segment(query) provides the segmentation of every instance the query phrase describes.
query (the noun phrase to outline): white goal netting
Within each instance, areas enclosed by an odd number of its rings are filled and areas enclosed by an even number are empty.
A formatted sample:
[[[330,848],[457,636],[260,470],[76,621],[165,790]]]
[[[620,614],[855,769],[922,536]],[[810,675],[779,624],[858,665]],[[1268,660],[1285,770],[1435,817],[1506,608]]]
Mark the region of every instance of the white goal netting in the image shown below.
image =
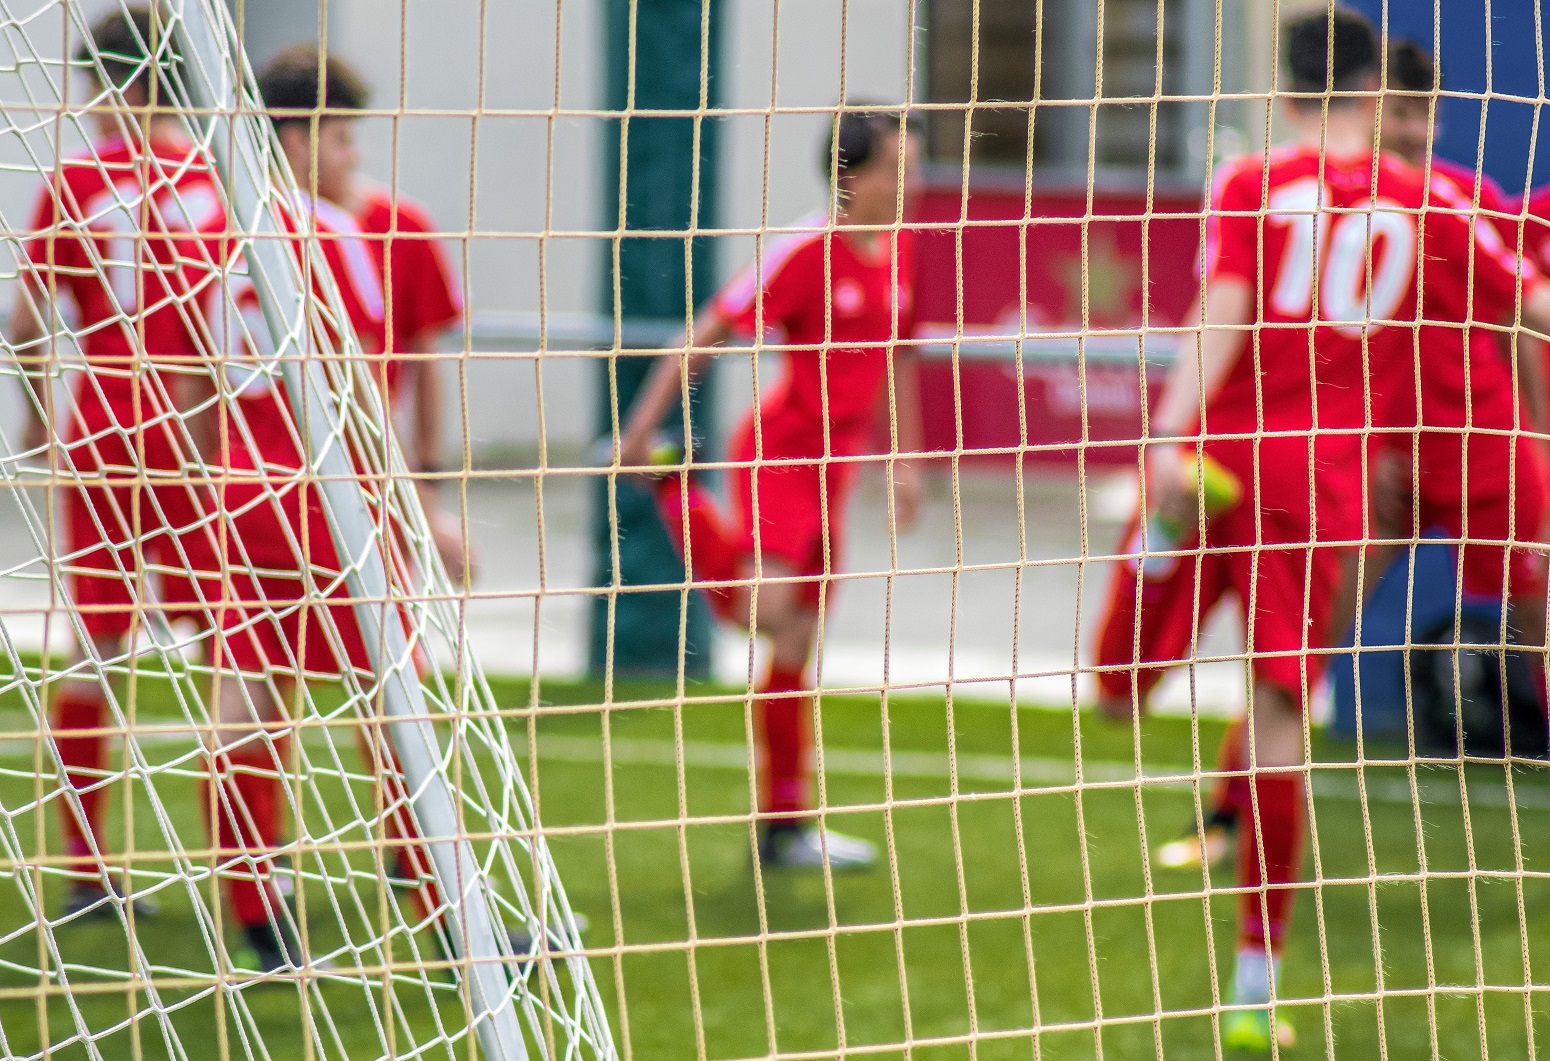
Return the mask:
[[[107,48],[74,3],[5,14],[11,43],[4,151],[13,168],[30,175],[41,212],[4,219],[17,260],[10,354],[42,437],[8,424],[7,489],[35,558],[7,569],[6,581],[46,586],[42,641],[24,613],[8,624],[3,818],[5,1050],[8,1056],[419,1056],[481,1049],[486,1056],[615,1056],[607,1023],[514,749],[451,604],[454,595],[388,429],[388,419],[323,255],[287,234],[317,223],[292,184],[224,8],[192,2],[166,5],[149,22],[124,17]],[[50,626],[65,628],[85,650],[48,655]],[[273,653],[251,648],[271,627],[297,630]],[[286,1006],[269,994],[278,975],[300,989]],[[151,98],[126,98],[126,66]],[[82,757],[82,744],[105,739],[119,748]],[[82,703],[98,705],[95,720],[65,713]],[[185,401],[189,377],[203,381],[204,396]],[[62,38],[76,61],[49,58]],[[256,535],[240,524],[268,512]],[[327,522],[288,515],[312,508]]]
[[[1549,1034],[1544,633],[1550,296],[1550,195],[1540,196],[1543,27],[1535,0],[1254,4],[1203,0],[239,0],[0,0],[0,957],[0,1058],[51,1058],[784,1058],[1536,1058]],[[1359,11],[1372,40],[1307,43]]]

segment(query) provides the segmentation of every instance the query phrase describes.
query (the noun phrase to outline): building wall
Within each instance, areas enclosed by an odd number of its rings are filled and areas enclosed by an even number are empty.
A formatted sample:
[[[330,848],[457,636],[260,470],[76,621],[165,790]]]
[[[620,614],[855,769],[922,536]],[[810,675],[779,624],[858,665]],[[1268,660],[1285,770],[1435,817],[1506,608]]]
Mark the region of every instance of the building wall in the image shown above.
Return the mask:
[[[530,451],[538,440],[541,420],[549,441],[571,449],[584,444],[589,427],[586,363],[560,349],[538,356],[537,319],[562,333],[596,308],[608,235],[596,231],[603,184],[600,168],[603,29],[597,0],[325,0],[330,45],[359,66],[374,88],[373,113],[360,126],[365,170],[423,202],[449,235],[449,248],[466,278],[476,352],[459,368],[449,431],[461,445],[465,433],[475,452]],[[911,74],[925,65],[911,50],[910,4],[892,0],[727,0],[724,103],[739,114],[725,118],[722,221],[733,230],[786,224],[825,203],[818,155],[830,118],[824,111],[842,96],[887,103],[908,100]],[[320,0],[231,0],[243,9],[256,62],[289,40],[318,38]],[[0,212],[9,227],[19,229],[36,180],[30,155],[16,133],[0,136]],[[44,56],[60,56],[66,35],[58,0],[22,0],[12,6],[44,13],[29,24],[28,42]],[[0,95],[15,130],[25,86],[42,76],[36,69],[22,76],[0,73]],[[751,236],[724,237],[717,252],[723,276],[752,254]],[[726,405],[740,405],[749,388],[747,366],[724,369]],[[88,17],[107,6],[106,0],[84,0],[80,8]],[[29,135],[34,147],[52,134],[42,126]],[[1269,31],[1251,18],[1245,33]],[[66,146],[80,140],[66,129]]]
[[[485,6],[474,0],[410,0],[402,7],[375,0],[332,0],[332,45],[361,68],[377,91],[372,108],[399,112],[369,119],[361,130],[366,169],[423,201],[455,241],[466,276],[479,350],[460,372],[474,451],[530,450],[538,441],[540,383],[548,442],[572,449],[586,442],[589,376],[584,358],[569,350],[538,358],[533,333],[540,311],[554,323],[597,309],[608,236],[595,230],[600,216],[602,119],[594,115],[603,94],[601,3],[596,0],[567,0],[557,11],[554,0],[520,0]],[[842,68],[849,97],[897,103],[905,100],[910,34],[904,7],[895,0],[851,0],[846,26],[833,0],[729,0],[724,105],[732,109],[830,108],[839,97]],[[731,230],[785,224],[824,204],[826,190],[817,157],[830,120],[824,113],[754,114],[726,117],[722,165],[723,223]],[[719,240],[718,263],[723,275],[754,253],[751,236]],[[741,404],[750,388],[749,374],[728,366],[726,404]]]

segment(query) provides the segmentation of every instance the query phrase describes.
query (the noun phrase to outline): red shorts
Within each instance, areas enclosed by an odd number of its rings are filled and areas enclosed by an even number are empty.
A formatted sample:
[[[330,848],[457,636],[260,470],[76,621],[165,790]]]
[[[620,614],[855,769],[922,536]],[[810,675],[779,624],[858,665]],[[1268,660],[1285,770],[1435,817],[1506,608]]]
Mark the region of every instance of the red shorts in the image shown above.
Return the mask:
[[[1437,530],[1458,541],[1464,593],[1498,599],[1543,596],[1546,591],[1546,556],[1537,544],[1546,511],[1546,470],[1535,441],[1526,437],[1473,433],[1467,436],[1467,465],[1464,434],[1433,432],[1423,437],[1417,474],[1417,523],[1422,531]]]
[[[767,423],[763,448],[756,468],[754,419],[751,411],[732,434],[728,454],[729,461],[748,464],[728,472],[734,512],[745,545],[752,556],[778,561],[803,579],[800,598],[815,607],[833,596],[833,588],[823,589],[837,569],[844,539],[845,513],[855,483],[857,464],[852,461],[829,461],[809,455],[792,455],[802,447],[781,445]],[[836,444],[836,452],[850,452]]]
[[[369,674],[371,666],[316,483],[274,478],[268,484],[251,481],[228,484],[222,499],[232,522],[226,552],[232,595],[222,611],[220,665],[249,674],[265,674],[276,671],[313,677],[338,677],[347,669]]]
[[[221,599],[221,568],[213,523],[213,488],[185,478],[176,450],[164,434],[144,431],[133,454],[123,434],[112,430],[86,443],[76,439],[69,447],[69,460],[84,483],[62,488],[68,558],[65,567],[69,591],[87,635],[93,639],[122,638],[144,623],[145,609],[156,606],[168,619],[189,618],[206,627],[214,625],[209,606]]]
[[[1259,466],[1267,480],[1275,468],[1278,482],[1252,489],[1252,443],[1230,443],[1207,448],[1245,483],[1245,496],[1235,508],[1208,521],[1203,550],[1197,555],[1180,555],[1165,571],[1142,577],[1135,558],[1115,562],[1094,649],[1100,693],[1109,698],[1139,696],[1142,705],[1169,667],[1190,663],[1209,614],[1229,595],[1236,597],[1250,621],[1245,626],[1246,653],[1254,681],[1276,684],[1301,703],[1323,672],[1325,655],[1311,651],[1329,646],[1334,602],[1349,544],[1326,544],[1309,530],[1307,494],[1306,455],[1299,466],[1291,454],[1260,454]],[[1139,554],[1139,522],[1133,518],[1121,540],[1120,553]],[[1259,506],[1256,494],[1285,497],[1289,504]],[[1197,548],[1193,540],[1178,548]]]

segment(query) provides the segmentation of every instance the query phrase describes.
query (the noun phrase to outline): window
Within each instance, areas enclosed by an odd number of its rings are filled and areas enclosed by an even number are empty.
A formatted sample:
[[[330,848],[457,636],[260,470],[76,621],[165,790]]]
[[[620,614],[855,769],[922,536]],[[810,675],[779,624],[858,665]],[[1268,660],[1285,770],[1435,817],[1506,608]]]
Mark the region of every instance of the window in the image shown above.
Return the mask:
[[[1164,178],[1202,173],[1206,104],[1180,100],[1149,101],[1158,91],[1158,61],[1162,64],[1161,95],[1208,95],[1212,86],[1216,35],[1215,0],[1101,0],[1086,0],[1044,0],[1042,25],[1035,0],[929,0],[926,96],[933,103],[973,105],[969,111],[932,111],[929,121],[930,156],[943,163],[962,164],[965,129],[971,131],[970,163],[976,171],[988,166],[1024,168],[1031,155],[1034,168],[1086,177],[1091,123],[1096,110],[1096,170],[1107,175],[1144,177],[1150,165]],[[1155,111],[1155,163],[1151,129]]]

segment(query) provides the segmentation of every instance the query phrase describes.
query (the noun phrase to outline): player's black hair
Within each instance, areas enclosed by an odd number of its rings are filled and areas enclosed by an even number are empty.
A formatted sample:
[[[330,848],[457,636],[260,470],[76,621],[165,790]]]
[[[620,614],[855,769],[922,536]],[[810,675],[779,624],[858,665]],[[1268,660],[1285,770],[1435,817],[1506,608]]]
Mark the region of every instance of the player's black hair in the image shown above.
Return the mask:
[[[1388,52],[1386,70],[1386,88],[1392,91],[1407,93],[1431,93],[1436,87],[1436,72],[1433,58],[1429,52],[1414,40],[1398,39],[1391,42]]]
[[[1299,17],[1287,22],[1283,31],[1287,52],[1288,89],[1297,93],[1336,94],[1358,90],[1364,80],[1381,73],[1382,67],[1378,37],[1370,21],[1359,13],[1340,5],[1328,10]],[[1321,100],[1300,99],[1295,104],[1316,107],[1322,104]],[[1333,106],[1345,101],[1338,98],[1329,101]]]
[[[333,54],[321,56],[315,44],[296,44],[283,49],[258,72],[256,80],[264,105],[278,129],[291,122],[306,122],[321,112],[322,116],[365,109],[369,98],[369,90],[364,80],[352,66]]]
[[[897,108],[873,107],[864,104],[864,109],[855,109],[853,104],[837,112],[820,158],[820,168],[826,178],[863,167],[872,159],[881,140],[888,135],[913,130],[916,123],[905,111]]]
[[[160,76],[162,91],[166,88],[166,76],[176,64],[177,57],[166,40],[168,32],[166,19],[156,19],[148,6],[131,5],[106,12],[91,25],[88,38],[79,43],[73,58],[76,62],[88,67],[95,78],[106,77],[110,84],[122,90],[141,84],[150,89],[152,76]],[[151,59],[153,47],[157,58]]]

